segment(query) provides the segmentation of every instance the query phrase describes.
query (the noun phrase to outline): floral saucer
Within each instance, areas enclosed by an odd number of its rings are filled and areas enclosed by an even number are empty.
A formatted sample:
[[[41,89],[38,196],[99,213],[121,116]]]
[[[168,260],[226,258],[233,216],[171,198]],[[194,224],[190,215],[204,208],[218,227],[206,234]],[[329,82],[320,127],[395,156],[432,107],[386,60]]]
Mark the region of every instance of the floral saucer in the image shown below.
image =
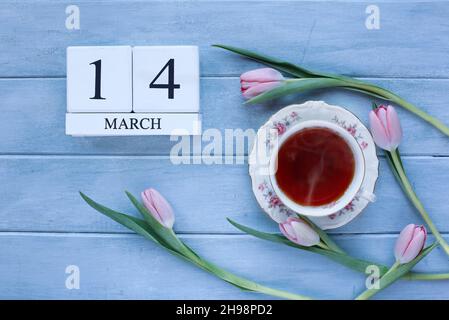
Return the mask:
[[[256,139],[249,157],[249,171],[252,181],[252,189],[261,208],[274,220],[279,223],[284,222],[288,217],[296,216],[296,213],[284,205],[274,191],[270,181],[270,177],[267,173],[266,169],[275,143],[279,137],[289,130],[291,126],[302,121],[313,120],[327,121],[339,125],[348,131],[359,144],[364,155],[366,171],[362,186],[363,190],[374,193],[375,184],[377,179],[379,162],[377,157],[375,144],[369,131],[355,115],[341,107],[329,105],[322,101],[309,101],[299,105],[291,105],[282,109],[275,114],[258,130]],[[368,205],[369,201],[361,197],[355,197],[345,208],[328,216],[318,217],[307,217],[323,230],[337,228],[348,223],[361,213],[364,208]]]

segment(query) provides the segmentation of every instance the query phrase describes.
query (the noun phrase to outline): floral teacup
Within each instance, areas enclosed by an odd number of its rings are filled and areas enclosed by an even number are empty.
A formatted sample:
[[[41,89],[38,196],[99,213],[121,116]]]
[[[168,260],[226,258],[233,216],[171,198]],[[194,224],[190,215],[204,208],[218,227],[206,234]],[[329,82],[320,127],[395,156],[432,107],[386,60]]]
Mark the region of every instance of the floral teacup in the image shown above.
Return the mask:
[[[372,202],[375,198],[374,194],[366,191],[361,187],[365,176],[365,160],[361,148],[350,132],[335,124],[327,121],[315,120],[308,121],[303,121],[291,127],[289,130],[282,134],[272,150],[269,166],[270,181],[275,192],[283,203],[289,208],[297,213],[308,216],[312,216],[316,217],[327,216],[340,210],[346,206],[356,197],[360,197]],[[338,199],[320,206],[312,206],[302,205],[289,198],[279,186],[276,176],[278,152],[283,143],[291,136],[307,128],[325,128],[330,130],[343,138],[351,150],[355,161],[354,174],[351,182],[343,194]]]

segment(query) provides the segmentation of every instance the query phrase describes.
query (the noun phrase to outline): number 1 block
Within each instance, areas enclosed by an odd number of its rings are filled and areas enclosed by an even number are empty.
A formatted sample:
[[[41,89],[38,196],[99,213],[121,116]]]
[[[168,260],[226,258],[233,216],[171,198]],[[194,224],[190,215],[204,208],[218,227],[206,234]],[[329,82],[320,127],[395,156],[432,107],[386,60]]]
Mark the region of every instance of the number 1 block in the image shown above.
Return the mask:
[[[132,112],[132,50],[130,46],[108,46],[100,47],[67,47],[67,111],[71,113],[112,112]]]
[[[175,113],[194,113],[199,112],[199,62],[198,47],[194,46],[138,46],[133,48],[133,111],[137,113],[148,112]]]

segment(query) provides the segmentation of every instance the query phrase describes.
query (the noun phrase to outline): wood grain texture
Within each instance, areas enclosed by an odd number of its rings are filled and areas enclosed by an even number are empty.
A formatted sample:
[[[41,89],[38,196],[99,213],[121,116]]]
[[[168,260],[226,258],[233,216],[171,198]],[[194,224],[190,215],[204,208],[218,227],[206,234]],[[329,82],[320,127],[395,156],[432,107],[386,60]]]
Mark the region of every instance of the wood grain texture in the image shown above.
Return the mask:
[[[65,72],[65,48],[70,45],[113,45],[196,44],[200,46],[202,75],[239,75],[243,68],[255,66],[221,50],[209,47],[214,43],[222,43],[254,49],[317,69],[352,75],[403,77],[449,77],[449,66],[447,56],[449,45],[445,37],[449,31],[449,3],[437,1],[409,3],[398,1],[379,4],[381,15],[381,30],[368,30],[365,26],[365,9],[371,2],[311,1],[260,1],[248,3],[244,1],[200,1],[124,1],[80,2],[81,28],[78,32],[65,29],[65,7],[73,2],[37,1],[13,1],[0,4],[0,40],[2,47],[0,54],[0,77],[46,76],[63,76]]]
[[[0,282],[2,286],[0,298],[65,299],[131,299],[249,299],[270,298],[260,294],[246,293],[165,252],[154,244],[135,235],[21,234],[0,234]],[[364,289],[365,276],[350,270],[323,257],[284,246],[244,236],[204,236],[193,235],[184,237],[185,241],[204,257],[237,274],[273,287],[324,299],[352,299]],[[394,235],[340,236],[336,240],[354,255],[389,264],[393,263]],[[400,281],[380,293],[376,298],[383,299],[431,299],[436,298],[449,299],[448,281]],[[416,266],[416,270],[447,272],[447,256],[438,248]],[[68,290],[65,286],[66,277],[65,270],[68,265],[77,265],[80,270],[80,290]]]
[[[174,165],[167,159],[121,157],[117,158],[99,157],[5,157],[0,160],[0,181],[9,181],[0,185],[0,202],[2,206],[0,213],[0,230],[9,231],[108,232],[123,232],[125,229],[88,207],[78,194],[79,189],[106,206],[129,213],[136,213],[123,191],[128,190],[137,195],[146,188],[152,186],[161,191],[174,206],[177,221],[175,227],[178,232],[222,233],[239,232],[224,219],[230,217],[239,222],[263,229],[276,231],[277,227],[260,209],[251,191],[251,184],[246,165],[237,166],[215,165]],[[406,199],[392,175],[386,163],[382,160],[379,180],[375,191],[378,196],[377,202],[370,205],[359,218],[346,226],[332,231],[338,233],[366,233],[399,232],[407,223],[420,223],[420,219]],[[418,194],[441,231],[449,232],[449,212],[447,182],[449,178],[449,158],[406,158],[404,163]]]
[[[0,96],[2,115],[2,124],[0,128],[0,154],[90,154],[133,155],[169,155],[172,146],[179,140],[171,141],[169,137],[71,137],[65,135],[65,122],[66,102],[65,79],[0,79]],[[215,128],[222,132],[226,129],[257,129],[276,111],[289,103],[299,103],[309,100],[321,100],[348,108],[353,112],[366,124],[371,106],[372,99],[359,94],[338,90],[317,91],[285,98],[270,104],[255,106],[244,106],[240,91],[238,78],[201,78],[201,108],[204,130]],[[449,80],[374,79],[373,82],[380,84],[400,94],[420,107],[449,125],[449,96],[444,93],[449,92]],[[404,139],[400,149],[403,154],[424,155],[449,155],[449,140],[440,132],[420,119],[406,111],[398,108],[404,132]],[[231,156],[236,150],[223,148],[224,153]],[[210,142],[205,140],[203,147]]]
[[[259,208],[252,194],[246,165],[173,165],[167,157],[174,143],[165,137],[72,138],[64,135],[66,102],[65,71],[66,47],[70,45],[160,45],[186,44],[199,46],[201,65],[201,105],[205,129],[256,129],[283,105],[314,99],[346,107],[366,122],[371,100],[361,95],[337,90],[320,91],[288,98],[267,105],[248,107],[242,105],[238,75],[259,65],[209,45],[219,43],[241,46],[295,62],[312,69],[357,76],[392,90],[449,125],[449,42],[449,2],[437,0],[416,1],[388,0],[375,1],[381,11],[381,30],[367,30],[365,9],[371,2],[338,0],[326,1],[239,1],[78,0],[81,13],[81,31],[70,31],[65,28],[65,7],[73,2],[42,0],[38,1],[20,0],[0,3],[0,198],[0,298],[9,299],[121,299],[262,299],[268,297],[242,292],[179,260],[89,208],[78,195],[79,189],[109,207],[136,214],[122,191],[127,189],[136,194],[146,187],[155,186],[171,201],[176,212],[176,229],[188,243],[206,257],[228,269],[264,284],[320,298],[352,298],[363,289],[365,277],[318,256],[242,235],[225,221],[225,217],[268,231],[277,231],[276,226]],[[332,232],[337,242],[354,255],[388,264],[393,262],[392,250],[397,232],[407,223],[420,223],[419,218],[400,190],[382,159],[380,176],[376,189],[378,200],[353,222]],[[432,127],[406,112],[399,110],[405,136],[400,149],[405,156],[404,163],[415,189],[440,230],[448,234],[449,140]],[[377,296],[383,299],[449,299],[449,281],[427,282],[400,281]],[[448,258],[438,248],[416,266],[417,271],[445,272],[449,270]],[[81,268],[81,290],[66,290],[65,267],[72,264]],[[236,150],[226,150],[226,155],[232,156]]]

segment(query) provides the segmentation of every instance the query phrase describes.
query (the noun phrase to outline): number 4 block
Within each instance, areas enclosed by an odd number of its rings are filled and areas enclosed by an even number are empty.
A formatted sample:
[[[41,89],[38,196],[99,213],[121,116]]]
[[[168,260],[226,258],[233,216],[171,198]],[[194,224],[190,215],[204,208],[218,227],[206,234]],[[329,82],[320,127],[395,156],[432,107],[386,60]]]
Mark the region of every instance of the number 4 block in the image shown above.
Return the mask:
[[[198,47],[194,46],[138,46],[133,48],[133,112],[199,112],[199,62]]]

